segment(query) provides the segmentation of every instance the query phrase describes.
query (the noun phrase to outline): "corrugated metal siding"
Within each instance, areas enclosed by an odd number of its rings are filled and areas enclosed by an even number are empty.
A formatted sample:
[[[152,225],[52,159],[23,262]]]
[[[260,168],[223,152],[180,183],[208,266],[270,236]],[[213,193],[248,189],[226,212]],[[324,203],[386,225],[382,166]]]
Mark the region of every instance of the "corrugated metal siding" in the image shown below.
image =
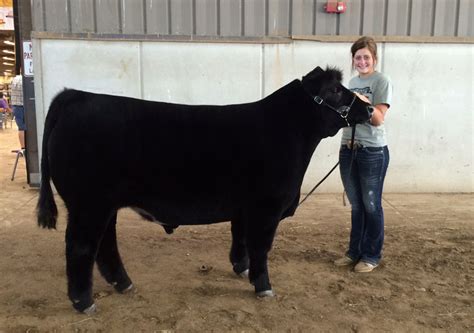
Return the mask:
[[[396,1],[388,1],[387,7],[386,26],[386,36],[407,36],[409,31],[410,5],[411,0],[400,0]]]
[[[334,14],[328,14],[324,13],[321,15],[327,16],[331,16],[340,17],[340,22],[338,31],[337,35],[358,35],[362,33],[363,13],[364,6],[363,8],[364,0],[353,0],[347,3],[348,7],[346,13],[338,15]]]
[[[145,5],[142,0],[121,0],[122,5],[120,9],[121,14],[122,30],[123,34],[145,34],[145,29],[146,19],[144,9]]]
[[[436,23],[434,26],[434,35],[449,36],[454,36],[456,29],[457,4],[452,5],[452,1],[448,0],[436,0],[436,3],[434,21]]]
[[[147,34],[155,34],[164,35],[170,33],[170,24],[171,16],[170,14],[171,10],[170,5],[168,0],[147,0],[145,12],[146,12],[146,18]]]
[[[364,34],[378,36],[415,36],[474,37],[474,0],[346,0],[347,10],[344,14],[329,14],[324,11],[325,0],[31,0],[32,4],[34,30],[58,33],[84,33],[142,35],[161,35],[250,37],[306,35],[351,36]]]
[[[423,1],[412,1],[411,12],[410,24],[409,35],[414,36],[415,35],[431,36],[432,34],[434,23],[433,19],[434,5],[435,0],[425,0]]]
[[[120,9],[120,1],[114,0],[95,0],[95,6],[96,28],[96,32],[116,34],[120,33],[122,22],[119,7]],[[56,18],[50,16],[48,11],[46,14],[46,21],[53,20]],[[65,0],[54,0],[57,2],[63,1]],[[71,13],[71,17],[75,15],[75,13]],[[127,12],[126,15],[130,15]]]
[[[176,0],[174,1],[170,1],[170,22],[171,22],[169,34],[176,35],[193,35],[193,5],[192,7],[193,1],[191,0]]]
[[[222,36],[242,36],[242,27],[244,20],[242,14],[242,10],[243,2],[239,0],[219,0],[220,6],[218,14],[219,16],[219,34]]]
[[[44,0],[44,9],[47,13],[46,20],[46,27],[45,27],[47,31],[64,32],[69,32],[69,19],[70,9],[68,6],[68,1]],[[49,19],[53,17],[55,19]]]
[[[386,5],[386,1],[378,0],[365,0],[363,9],[362,18],[362,34],[376,35],[380,36],[385,35],[385,23],[386,21],[385,16],[386,12],[385,9]]]
[[[266,5],[265,1],[245,0],[244,3],[244,36],[265,36],[267,33],[267,25],[268,17],[267,12]]]
[[[94,0],[83,0],[79,1],[74,1],[70,2],[71,8],[70,12],[75,14],[71,16],[71,31],[74,33],[91,32],[95,32],[96,29],[94,17],[95,14],[94,9]]]
[[[43,1],[33,0],[31,2],[32,20],[33,26],[32,28],[36,31],[45,31],[45,25],[44,18],[45,12],[44,8]]]
[[[457,36],[474,36],[474,1],[470,0],[461,0],[460,2],[458,20],[459,20],[458,27]]]
[[[268,19],[267,23],[268,31],[267,35],[274,36],[291,36],[291,20],[290,20],[292,8],[289,4],[295,2],[288,0],[278,0],[276,1],[268,1]]]
[[[194,34],[201,36],[214,36],[218,35],[218,14],[217,0],[195,0],[195,29]]]

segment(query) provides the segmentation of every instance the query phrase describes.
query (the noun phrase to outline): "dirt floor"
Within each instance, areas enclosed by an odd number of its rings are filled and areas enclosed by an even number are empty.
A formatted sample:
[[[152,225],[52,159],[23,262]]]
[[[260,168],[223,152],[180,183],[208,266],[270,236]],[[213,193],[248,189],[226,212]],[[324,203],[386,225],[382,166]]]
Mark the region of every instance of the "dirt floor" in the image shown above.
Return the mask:
[[[369,274],[354,273],[350,268],[336,268],[332,262],[344,252],[348,239],[350,210],[342,205],[341,194],[315,194],[301,207],[295,216],[281,223],[269,261],[270,274],[276,297],[257,300],[250,283],[233,275],[227,258],[230,244],[230,225],[226,223],[212,226],[181,227],[168,236],[161,227],[142,220],[129,209],[119,212],[119,247],[135,289],[127,295],[116,294],[95,270],[94,291],[98,312],[91,316],[76,313],[67,299],[64,250],[65,210],[61,209],[57,232],[38,229],[34,214],[38,192],[27,185],[24,159],[20,160],[16,180],[10,181],[15,155],[10,150],[17,148],[15,128],[0,131],[0,191],[0,332],[129,332],[133,331],[154,332],[381,332],[474,332],[474,194],[385,194],[386,240],[382,265]]]

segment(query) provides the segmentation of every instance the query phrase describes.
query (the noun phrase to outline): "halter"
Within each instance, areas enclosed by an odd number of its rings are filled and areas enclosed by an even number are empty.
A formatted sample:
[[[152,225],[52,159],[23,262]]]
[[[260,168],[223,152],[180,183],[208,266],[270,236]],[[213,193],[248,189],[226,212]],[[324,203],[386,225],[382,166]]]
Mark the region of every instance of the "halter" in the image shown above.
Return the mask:
[[[353,99],[349,106],[344,105],[337,109],[332,106],[328,104],[319,96],[315,96],[313,100],[319,105],[323,105],[338,113],[346,122],[349,128],[351,126],[347,120],[348,115],[351,108],[356,98],[355,93]],[[336,164],[322,180],[315,185],[299,203],[298,206],[300,206],[316,189],[320,184],[324,182],[335,169],[339,164],[339,160]],[[350,149],[352,150],[352,154],[349,174],[351,173],[353,161],[354,161],[354,139],[355,135],[356,125],[355,123],[352,129],[351,141],[351,145]]]
[[[337,109],[332,106],[324,101],[324,99],[319,96],[316,96],[312,99],[319,105],[323,105],[336,112],[345,120],[349,128],[351,126],[348,121],[347,118],[349,114],[351,108],[356,98],[356,94],[353,94],[353,98],[349,106],[345,105],[341,106]]]

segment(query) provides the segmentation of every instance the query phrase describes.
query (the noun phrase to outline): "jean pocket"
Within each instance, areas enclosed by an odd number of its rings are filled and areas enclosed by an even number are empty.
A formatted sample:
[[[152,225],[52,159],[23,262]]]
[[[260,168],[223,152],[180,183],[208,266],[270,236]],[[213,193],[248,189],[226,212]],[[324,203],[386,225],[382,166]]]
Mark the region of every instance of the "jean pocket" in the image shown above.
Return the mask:
[[[384,148],[382,147],[365,147],[365,148],[368,153],[377,154],[383,154]]]

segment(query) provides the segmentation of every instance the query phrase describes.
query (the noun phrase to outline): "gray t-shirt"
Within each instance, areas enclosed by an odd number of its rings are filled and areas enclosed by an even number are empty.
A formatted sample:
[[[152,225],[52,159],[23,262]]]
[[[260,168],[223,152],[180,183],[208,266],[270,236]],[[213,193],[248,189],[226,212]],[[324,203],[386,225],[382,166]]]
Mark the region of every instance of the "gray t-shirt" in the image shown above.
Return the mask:
[[[352,91],[366,96],[374,106],[378,104],[386,104],[390,106],[392,98],[392,92],[393,88],[390,79],[382,73],[376,71],[368,77],[362,78],[358,76],[354,77],[350,80],[348,88]],[[385,129],[384,123],[378,126],[372,126],[369,122],[361,124],[357,124],[356,129],[355,138],[361,145],[369,147],[379,147],[386,146],[387,144]],[[351,138],[352,130],[351,126],[343,128],[342,143],[344,146]]]

